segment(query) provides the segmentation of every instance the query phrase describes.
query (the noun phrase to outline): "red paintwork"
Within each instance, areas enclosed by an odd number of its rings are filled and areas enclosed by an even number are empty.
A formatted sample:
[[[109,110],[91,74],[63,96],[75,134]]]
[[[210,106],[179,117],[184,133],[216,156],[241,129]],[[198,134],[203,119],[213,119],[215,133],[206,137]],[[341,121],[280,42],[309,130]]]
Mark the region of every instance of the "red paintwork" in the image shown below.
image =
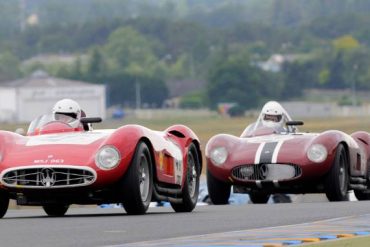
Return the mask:
[[[367,177],[367,165],[370,155],[370,137],[368,133],[364,132],[358,132],[354,133],[350,136],[343,132],[334,130],[326,131],[322,133],[294,133],[274,134],[263,129],[253,135],[246,137],[240,137],[224,134],[220,134],[213,137],[207,142],[205,154],[207,163],[207,170],[215,177],[219,180],[232,184],[236,184],[248,187],[256,188],[256,182],[251,180],[247,181],[240,181],[232,177],[232,169],[241,165],[251,165],[255,164],[256,153],[261,142],[267,143],[285,139],[277,155],[276,161],[271,163],[282,164],[294,164],[300,167],[302,172],[300,176],[292,179],[282,180],[278,181],[280,185],[298,186],[304,182],[319,181],[329,170],[332,166],[338,144],[343,143],[348,151],[349,159],[349,172],[350,176],[363,176]],[[307,157],[307,150],[313,144],[322,144],[328,149],[328,157],[321,163],[313,163]],[[224,164],[218,165],[214,164],[210,157],[211,150],[221,146],[226,148],[228,152],[228,157]],[[303,189],[302,193],[311,192],[309,187],[308,190]],[[358,157],[362,159],[358,163]]]
[[[183,186],[186,178],[187,156],[189,144],[194,142],[199,149],[199,140],[195,134],[188,127],[181,125],[175,125],[170,127],[164,131],[154,131],[139,125],[126,125],[114,130],[105,130],[83,131],[80,129],[73,129],[62,123],[54,122],[46,125],[41,129],[36,130],[27,136],[23,136],[12,132],[4,131],[0,131],[0,174],[6,169],[21,166],[46,166],[55,165],[59,166],[68,165],[90,167],[97,173],[97,178],[94,183],[82,189],[95,191],[99,189],[104,189],[120,180],[124,175],[130,165],[132,159],[137,145],[139,141],[144,140],[147,144],[152,154],[156,172],[155,176],[155,180],[169,184]],[[121,160],[118,166],[111,170],[102,170],[95,163],[95,156],[99,149],[106,145],[110,145],[116,147],[119,151],[121,155]],[[183,173],[181,177],[181,181],[177,181],[174,173],[173,160],[182,156]],[[19,191],[25,192],[34,190],[31,188],[7,188],[4,184],[0,184],[2,188],[6,189],[15,194]],[[46,188],[42,190],[53,190],[53,188]],[[176,151],[181,155],[176,158]],[[73,192],[74,188],[66,188]],[[162,163],[161,156],[165,157]],[[174,135],[171,131],[175,131]]]

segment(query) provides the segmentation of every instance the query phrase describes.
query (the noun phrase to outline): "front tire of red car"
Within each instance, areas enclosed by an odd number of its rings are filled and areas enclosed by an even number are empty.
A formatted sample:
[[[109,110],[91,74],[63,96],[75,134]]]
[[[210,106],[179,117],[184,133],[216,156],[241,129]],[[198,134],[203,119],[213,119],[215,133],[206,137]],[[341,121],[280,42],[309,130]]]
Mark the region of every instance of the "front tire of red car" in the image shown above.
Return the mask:
[[[139,142],[136,148],[135,154],[132,160],[132,162],[125,175],[122,181],[121,187],[124,191],[123,192],[123,201],[122,203],[125,210],[129,215],[136,215],[145,214],[148,208],[151,201],[153,189],[152,168],[152,162],[150,152],[147,146],[144,142]]]
[[[9,203],[9,196],[7,192],[1,191],[0,194],[0,218],[4,218],[3,217],[6,213],[8,209]]]
[[[196,147],[193,143],[188,147],[187,162],[187,175],[182,192],[182,203],[177,203],[171,202],[172,208],[177,212],[191,212],[195,207],[197,202],[199,191],[200,169],[201,164],[199,158],[198,152]]]
[[[61,204],[47,204],[43,205],[44,212],[49,216],[56,217],[60,217],[65,215],[65,214],[69,208],[69,205]]]
[[[347,154],[345,149],[343,145],[339,144],[337,148],[334,161],[331,168],[328,173],[325,179],[325,192],[327,197],[329,201],[348,201],[348,191],[349,177],[347,164],[348,164]]]
[[[216,178],[207,170],[207,184],[209,196],[213,204],[217,205],[221,205],[228,204],[229,198],[230,197],[231,185],[219,180]]]

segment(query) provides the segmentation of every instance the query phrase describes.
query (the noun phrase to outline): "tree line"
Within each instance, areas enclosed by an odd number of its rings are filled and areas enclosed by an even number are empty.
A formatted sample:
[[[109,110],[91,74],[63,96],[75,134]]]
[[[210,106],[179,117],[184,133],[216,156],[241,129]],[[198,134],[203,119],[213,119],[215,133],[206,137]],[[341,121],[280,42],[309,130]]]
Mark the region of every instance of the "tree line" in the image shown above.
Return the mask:
[[[370,17],[366,14],[370,7],[368,1],[331,0],[321,1],[274,0],[260,1],[187,0],[177,1],[132,1],[107,1],[89,0],[64,1],[48,0],[36,0],[25,6],[18,5],[23,1],[4,1],[0,3],[0,81],[8,81],[28,74],[37,69],[43,69],[55,76],[98,83],[107,84],[109,105],[135,106],[135,90],[140,86],[143,102],[150,107],[160,107],[169,96],[168,81],[190,78],[206,81],[203,91],[183,95],[181,103],[182,107],[216,107],[219,102],[235,102],[244,110],[257,106],[266,99],[288,99],[301,97],[304,89],[313,88],[345,89],[353,87],[363,90],[370,90],[370,49]],[[63,53],[74,54],[78,58],[71,64],[45,64],[35,63],[26,65],[21,62],[38,54]],[[268,60],[273,54],[294,55],[294,59],[282,63],[280,71],[267,71],[258,66],[261,62]],[[21,16],[26,23],[18,23]]]

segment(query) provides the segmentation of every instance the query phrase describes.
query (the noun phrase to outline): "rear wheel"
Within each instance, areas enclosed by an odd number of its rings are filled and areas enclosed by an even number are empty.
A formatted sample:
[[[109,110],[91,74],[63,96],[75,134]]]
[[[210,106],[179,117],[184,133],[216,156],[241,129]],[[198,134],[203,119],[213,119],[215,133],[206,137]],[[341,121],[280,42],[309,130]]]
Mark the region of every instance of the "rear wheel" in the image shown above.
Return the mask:
[[[171,203],[172,208],[177,212],[191,212],[195,207],[197,202],[199,191],[200,167],[200,163],[198,153],[196,146],[192,143],[188,148],[187,161],[187,167],[186,178],[182,192],[182,203]]]
[[[228,204],[229,196],[230,198],[231,185],[219,180],[216,178],[207,170],[207,184],[209,196],[213,204],[218,205]]]
[[[8,209],[9,203],[9,197],[8,193],[4,191],[0,191],[0,218],[2,218],[6,213]]]
[[[266,204],[268,201],[270,197],[270,195],[263,192],[252,191],[250,192],[249,193],[250,201],[255,204]]]
[[[48,216],[59,217],[64,216],[67,211],[69,207],[69,205],[63,204],[46,204],[42,206],[44,210]]]
[[[327,198],[331,201],[348,201],[348,193],[347,195],[348,189],[349,177],[347,163],[348,163],[346,150],[342,144],[339,144],[337,148],[333,164],[327,175],[325,179],[325,191]]]
[[[128,214],[133,215],[144,214],[147,210],[151,201],[152,195],[153,186],[152,173],[152,164],[150,152],[147,146],[144,142],[139,142],[136,149],[132,162],[125,175],[122,181],[123,197],[123,206]]]

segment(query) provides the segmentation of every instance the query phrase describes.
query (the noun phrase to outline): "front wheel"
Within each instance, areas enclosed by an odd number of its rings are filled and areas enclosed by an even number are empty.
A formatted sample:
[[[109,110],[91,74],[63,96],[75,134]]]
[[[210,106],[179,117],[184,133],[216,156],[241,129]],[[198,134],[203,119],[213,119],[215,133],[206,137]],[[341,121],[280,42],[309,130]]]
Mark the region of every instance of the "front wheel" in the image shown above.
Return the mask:
[[[348,190],[349,176],[347,166],[347,154],[345,149],[343,145],[339,144],[337,148],[335,156],[334,161],[325,179],[325,192],[327,197],[329,201],[348,201],[348,193],[347,195]]]
[[[65,215],[65,214],[69,208],[69,205],[61,204],[47,204],[43,205],[44,212],[49,216],[56,217],[60,217]]]
[[[213,204],[217,205],[221,205],[228,204],[229,196],[230,198],[231,185],[219,180],[216,178],[207,170],[207,184],[209,196]]]
[[[255,204],[266,204],[268,201],[270,197],[270,195],[263,192],[260,192],[253,191],[249,192],[250,201]]]
[[[187,160],[187,167],[186,178],[182,192],[182,203],[171,203],[172,208],[177,212],[191,212],[195,207],[197,202],[199,191],[200,169],[201,164],[199,158],[198,152],[196,147],[193,143],[188,147]]]
[[[152,169],[152,162],[150,152],[147,146],[144,142],[139,142],[136,149],[135,154],[132,160],[131,164],[126,173],[122,181],[121,187],[124,191],[123,192],[123,206],[126,212],[131,215],[137,215],[146,213],[147,210],[151,201],[153,188]]]
[[[6,213],[8,209],[9,203],[9,197],[8,193],[4,191],[0,191],[0,218],[4,218],[3,217]]]

